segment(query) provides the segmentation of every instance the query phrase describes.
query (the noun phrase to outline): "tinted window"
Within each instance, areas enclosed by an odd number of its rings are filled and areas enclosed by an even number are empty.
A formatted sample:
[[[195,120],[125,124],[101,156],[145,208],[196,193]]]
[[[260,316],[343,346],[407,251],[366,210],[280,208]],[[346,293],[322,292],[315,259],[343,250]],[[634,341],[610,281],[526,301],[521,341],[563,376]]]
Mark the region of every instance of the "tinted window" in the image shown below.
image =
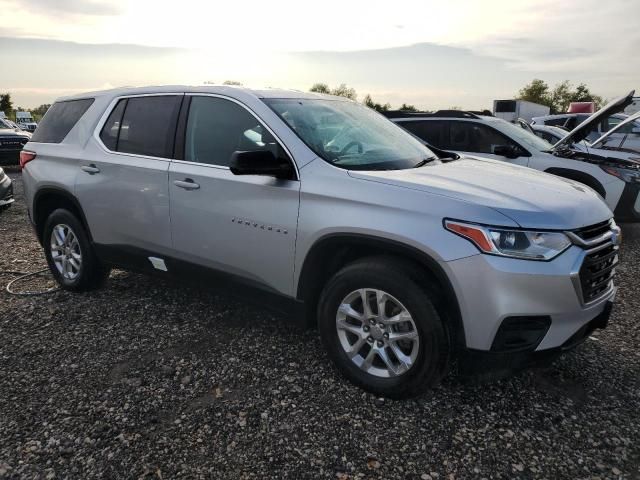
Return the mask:
[[[511,113],[516,111],[516,100],[500,100],[495,102],[495,113]]]
[[[61,143],[70,131],[94,101],[94,99],[81,99],[76,100],[57,102],[51,106],[41,121],[31,139],[32,142],[51,143]]]
[[[566,116],[561,118],[556,118],[543,121],[545,125],[554,126],[563,126],[567,120]]]
[[[426,121],[410,121],[398,122],[401,126],[429,144],[437,148],[445,149],[449,148],[448,135],[448,122],[438,121],[424,120]]]
[[[501,145],[516,145],[506,137],[493,129],[477,123],[456,121],[450,123],[450,149],[471,152],[492,154],[496,146]]]
[[[121,124],[122,117],[127,100],[125,99],[119,101],[115,108],[112,111],[102,129],[100,137],[104,144],[109,150],[116,151],[117,149],[117,142],[120,124]]]
[[[232,155],[236,151],[245,151],[268,150],[277,156],[284,156],[275,139],[260,123],[257,119],[244,108],[233,102],[220,98],[196,96],[192,98],[187,122],[185,145],[185,160],[199,163],[228,166]]]
[[[180,104],[181,97],[175,96],[150,96],[142,97],[128,98],[119,129],[116,151],[149,156],[170,158],[172,154],[176,120]]]

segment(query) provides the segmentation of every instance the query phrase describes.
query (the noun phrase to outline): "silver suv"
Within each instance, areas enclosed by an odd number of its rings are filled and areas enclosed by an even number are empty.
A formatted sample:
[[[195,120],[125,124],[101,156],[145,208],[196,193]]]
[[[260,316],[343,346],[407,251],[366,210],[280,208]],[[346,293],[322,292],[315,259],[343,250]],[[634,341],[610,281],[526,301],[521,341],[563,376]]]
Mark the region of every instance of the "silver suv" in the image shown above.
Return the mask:
[[[231,87],[171,87],[110,90],[60,99],[50,109],[21,155],[29,214],[53,275],[64,289],[82,291],[100,286],[113,266],[190,279],[229,290],[247,299],[271,297],[301,320],[316,322],[330,357],[349,380],[373,392],[397,398],[414,395],[439,381],[455,361],[463,373],[508,371],[557,355],[606,325],[615,291],[613,280],[620,235],[607,206],[595,192],[573,181],[492,160],[465,158],[432,149],[369,108],[342,98],[279,90],[258,91]]]

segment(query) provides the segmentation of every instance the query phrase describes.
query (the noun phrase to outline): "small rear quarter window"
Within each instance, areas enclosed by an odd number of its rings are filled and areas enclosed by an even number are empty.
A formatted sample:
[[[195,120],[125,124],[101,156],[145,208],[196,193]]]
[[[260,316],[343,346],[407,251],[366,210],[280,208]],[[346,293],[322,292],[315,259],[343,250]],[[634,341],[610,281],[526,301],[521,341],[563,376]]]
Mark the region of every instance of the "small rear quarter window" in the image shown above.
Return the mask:
[[[36,129],[31,139],[31,142],[46,143],[61,143],[67,135],[95,100],[92,98],[83,99],[55,102],[47,112]]]

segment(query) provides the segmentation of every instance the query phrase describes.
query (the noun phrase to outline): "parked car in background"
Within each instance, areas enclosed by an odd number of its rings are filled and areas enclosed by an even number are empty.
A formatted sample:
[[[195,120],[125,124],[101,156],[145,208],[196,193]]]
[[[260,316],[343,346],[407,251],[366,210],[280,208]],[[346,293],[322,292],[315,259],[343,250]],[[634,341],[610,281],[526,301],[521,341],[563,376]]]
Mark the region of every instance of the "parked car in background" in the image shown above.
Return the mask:
[[[637,126],[640,121],[640,111],[631,115],[604,134],[589,146],[589,150],[604,156],[609,156],[636,161],[640,161],[640,127]],[[596,150],[602,150],[607,152],[596,152]]]
[[[535,117],[532,121],[531,125],[559,126],[571,131],[589,118],[592,114],[559,114],[540,117]],[[588,134],[586,140],[589,142],[593,142],[619,124],[627,119],[628,115],[617,113],[601,119],[599,123],[593,126],[592,130]],[[624,129],[626,130],[617,131],[615,137],[611,137],[610,141],[616,138],[621,140],[627,133],[635,133],[628,139],[626,139],[628,143],[637,143],[640,148],[640,120],[635,120]]]
[[[620,236],[608,207],[596,193],[575,182],[500,162],[437,153],[366,106],[344,98],[292,91],[205,86],[181,86],[110,90],[60,99],[49,109],[21,157],[26,203],[53,276],[65,290],[81,291],[99,287],[114,265],[230,288],[245,299],[269,295],[294,308],[299,318],[317,320],[322,340],[336,366],[354,383],[378,394],[399,398],[414,395],[440,381],[453,358],[463,368],[479,371],[514,369],[570,349],[607,323],[615,290],[613,282]]]
[[[541,125],[537,124],[531,124],[530,127],[535,135],[536,135],[553,145],[557,143],[569,133],[569,131],[562,127],[554,126]]]
[[[633,93],[615,100],[594,114],[555,145],[518,126],[497,118],[458,111],[444,111],[433,113],[385,112],[386,116],[429,144],[441,149],[468,154],[474,154],[536,169],[580,182],[592,188],[603,197],[618,219],[622,221],[640,221],[640,201],[638,197],[640,184],[635,179],[640,171],[640,165],[611,155],[604,157],[586,152],[586,140],[590,132],[611,115],[622,110],[631,100]],[[626,172],[622,176],[612,174],[611,165]]]
[[[7,118],[3,118],[5,119],[0,119],[3,123],[7,125],[11,128],[13,128],[20,131],[28,131],[23,128],[22,129],[19,125]]]
[[[7,120],[0,119],[0,165],[18,165],[19,161],[19,155],[24,145],[28,142],[31,137],[31,133],[15,128],[7,122]]]
[[[2,168],[0,168],[0,212],[10,207],[14,201],[12,181]]]
[[[34,120],[30,112],[18,111],[16,114],[16,123],[23,129],[32,132],[37,128],[37,124]]]

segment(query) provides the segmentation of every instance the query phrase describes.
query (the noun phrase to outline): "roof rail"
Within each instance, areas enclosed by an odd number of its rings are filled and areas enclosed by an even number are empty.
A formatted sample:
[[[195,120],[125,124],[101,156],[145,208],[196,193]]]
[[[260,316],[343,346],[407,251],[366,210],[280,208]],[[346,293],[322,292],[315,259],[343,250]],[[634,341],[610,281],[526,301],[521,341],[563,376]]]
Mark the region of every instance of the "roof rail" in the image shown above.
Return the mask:
[[[468,111],[454,110],[437,110],[433,115],[438,117],[459,118],[468,118],[479,119],[479,116],[474,113]]]
[[[457,110],[439,110],[435,112],[419,112],[396,110],[388,110],[380,113],[389,118],[400,118],[423,117],[459,118],[479,119],[481,117],[477,116],[482,112],[472,112]]]

